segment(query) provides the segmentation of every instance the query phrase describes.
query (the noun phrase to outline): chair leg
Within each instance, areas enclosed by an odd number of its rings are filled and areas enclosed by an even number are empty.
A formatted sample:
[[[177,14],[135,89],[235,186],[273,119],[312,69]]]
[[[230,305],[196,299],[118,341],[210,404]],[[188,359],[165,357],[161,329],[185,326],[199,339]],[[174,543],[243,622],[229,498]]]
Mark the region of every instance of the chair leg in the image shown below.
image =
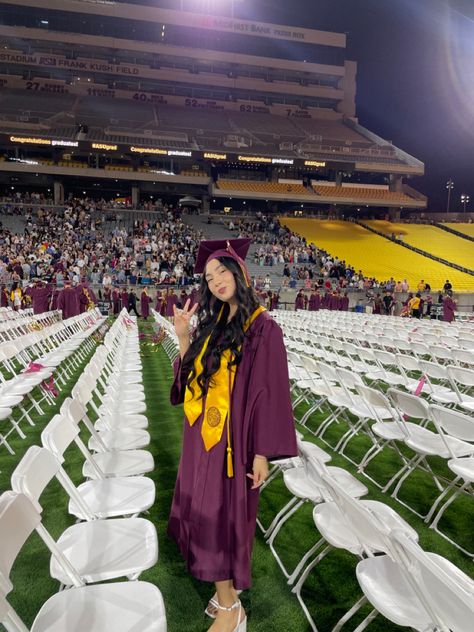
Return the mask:
[[[332,632],[338,632],[343,627],[346,622],[350,620],[355,613],[364,605],[369,602],[368,601],[365,596],[362,596],[351,608],[337,623],[335,627],[333,628]]]
[[[271,535],[271,533],[285,513],[290,510],[293,505],[300,500],[296,497],[293,497],[277,514],[267,529],[264,533],[264,537],[267,538]]]

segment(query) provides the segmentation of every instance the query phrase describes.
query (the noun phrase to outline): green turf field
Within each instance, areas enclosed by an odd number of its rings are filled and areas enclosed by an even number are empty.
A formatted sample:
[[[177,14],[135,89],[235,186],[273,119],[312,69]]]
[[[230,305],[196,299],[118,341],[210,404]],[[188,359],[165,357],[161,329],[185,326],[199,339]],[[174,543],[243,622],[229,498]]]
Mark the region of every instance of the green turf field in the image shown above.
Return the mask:
[[[148,517],[155,523],[158,531],[160,554],[156,567],[142,574],[141,579],[156,583],[165,598],[169,632],[204,632],[212,623],[202,614],[207,601],[213,592],[212,586],[194,580],[187,572],[175,545],[165,535],[180,451],[182,424],[182,409],[169,406],[169,390],[172,374],[168,358],[160,348],[144,344],[143,349],[144,382],[152,442],[149,449],[153,452],[156,468],[152,476],[157,488],[156,504]],[[254,548],[252,589],[241,596],[249,617],[248,632],[305,632],[311,629],[262,537],[258,533]],[[328,632],[361,594],[355,579],[356,558],[347,552],[332,551],[311,574],[305,586],[304,595],[321,632]],[[33,534],[16,562],[13,574],[15,589],[8,598],[27,625],[31,623],[41,604],[57,590],[57,583],[49,578],[49,554],[37,535]],[[284,526],[275,543],[288,567],[293,567],[302,555],[318,538],[312,519],[312,507],[308,503]],[[420,533],[420,542],[425,549],[435,551],[447,557],[472,577],[474,573],[473,562],[424,525],[422,521],[395,501],[382,494],[365,477],[360,478],[369,488],[368,498],[385,501],[400,513]],[[0,448],[0,492],[8,488],[10,474],[29,445],[40,442],[40,433],[46,422],[57,410],[67,393],[63,390],[55,406],[34,428],[23,426],[27,435],[27,440],[13,439],[11,443],[16,451],[16,456],[8,456],[4,448]],[[48,487],[41,500],[44,507],[44,521],[53,536],[57,536],[74,521],[68,514],[65,491],[55,482]],[[465,545],[472,548],[474,510],[472,501],[460,499],[446,513],[443,522]],[[266,525],[289,498],[280,477],[262,492],[260,517]],[[404,486],[404,497],[410,496],[422,510],[432,500],[434,489],[428,477],[420,473]],[[378,480],[388,480],[397,462],[389,450],[370,463],[369,472]],[[73,447],[67,451],[66,468],[76,484],[81,482],[81,454]],[[369,627],[371,631],[388,632],[400,629],[379,616]],[[364,437],[357,437],[349,446],[348,455],[363,455],[368,445]],[[334,426],[326,437],[334,444],[347,427],[342,423]],[[365,607],[343,630],[353,630],[371,608]],[[331,465],[340,465],[355,474],[355,468],[344,458],[334,455]],[[140,325],[146,333],[151,333],[151,322]],[[307,424],[312,427],[319,422],[316,414]],[[299,417],[304,411],[303,404],[296,412]],[[433,466],[444,470],[443,464],[434,462]],[[329,450],[322,442],[318,445]],[[74,378],[67,387],[72,388]]]

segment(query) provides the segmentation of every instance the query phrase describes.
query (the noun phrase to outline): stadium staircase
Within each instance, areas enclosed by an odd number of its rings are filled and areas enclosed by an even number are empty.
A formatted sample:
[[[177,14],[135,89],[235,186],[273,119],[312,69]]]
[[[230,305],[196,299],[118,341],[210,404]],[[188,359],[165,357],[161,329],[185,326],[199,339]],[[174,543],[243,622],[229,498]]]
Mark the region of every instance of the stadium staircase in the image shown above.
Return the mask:
[[[433,225],[440,229],[445,231],[456,236],[467,240],[474,241],[474,230],[472,235],[468,234],[455,229],[448,225],[442,223],[434,222]],[[472,226],[471,224],[467,226]]]
[[[471,275],[474,276],[474,270],[457,264],[419,248],[399,239],[394,239],[389,235],[369,224],[359,220],[354,220],[354,223],[356,223],[365,229],[370,231],[378,235],[391,242],[413,251],[423,256],[443,264],[452,268]]]

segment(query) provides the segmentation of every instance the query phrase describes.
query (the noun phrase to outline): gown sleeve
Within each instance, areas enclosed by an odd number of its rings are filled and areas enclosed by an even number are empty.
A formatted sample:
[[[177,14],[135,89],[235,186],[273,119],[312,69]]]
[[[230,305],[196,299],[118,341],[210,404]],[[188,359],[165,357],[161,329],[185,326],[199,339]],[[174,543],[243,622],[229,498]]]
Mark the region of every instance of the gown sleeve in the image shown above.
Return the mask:
[[[274,320],[267,319],[256,342],[257,346],[252,366],[252,373],[250,381],[248,403],[250,417],[248,443],[248,460],[252,459],[255,454],[265,456],[269,459],[287,458],[297,456],[297,450],[295,425],[291,401],[288,370],[286,351],[284,346],[282,330]]]
[[[187,379],[188,375],[183,375],[182,366],[182,361],[179,356],[174,362],[173,366],[174,374],[174,379],[173,383],[171,387],[170,397],[170,401],[172,405],[178,405],[184,402],[184,398],[186,386]]]

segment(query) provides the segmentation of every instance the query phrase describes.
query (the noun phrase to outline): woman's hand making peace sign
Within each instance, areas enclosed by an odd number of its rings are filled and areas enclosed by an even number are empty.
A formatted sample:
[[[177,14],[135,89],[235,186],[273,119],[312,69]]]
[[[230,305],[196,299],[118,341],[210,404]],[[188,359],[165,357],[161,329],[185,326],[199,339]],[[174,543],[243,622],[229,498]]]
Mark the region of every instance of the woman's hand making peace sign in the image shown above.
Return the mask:
[[[189,310],[190,300],[189,298],[182,309],[177,308],[176,305],[173,305],[174,321],[175,332],[179,340],[180,352],[181,357],[183,357],[187,351],[190,343],[189,336],[189,327],[191,318],[198,308],[198,303],[195,303],[193,307]]]

